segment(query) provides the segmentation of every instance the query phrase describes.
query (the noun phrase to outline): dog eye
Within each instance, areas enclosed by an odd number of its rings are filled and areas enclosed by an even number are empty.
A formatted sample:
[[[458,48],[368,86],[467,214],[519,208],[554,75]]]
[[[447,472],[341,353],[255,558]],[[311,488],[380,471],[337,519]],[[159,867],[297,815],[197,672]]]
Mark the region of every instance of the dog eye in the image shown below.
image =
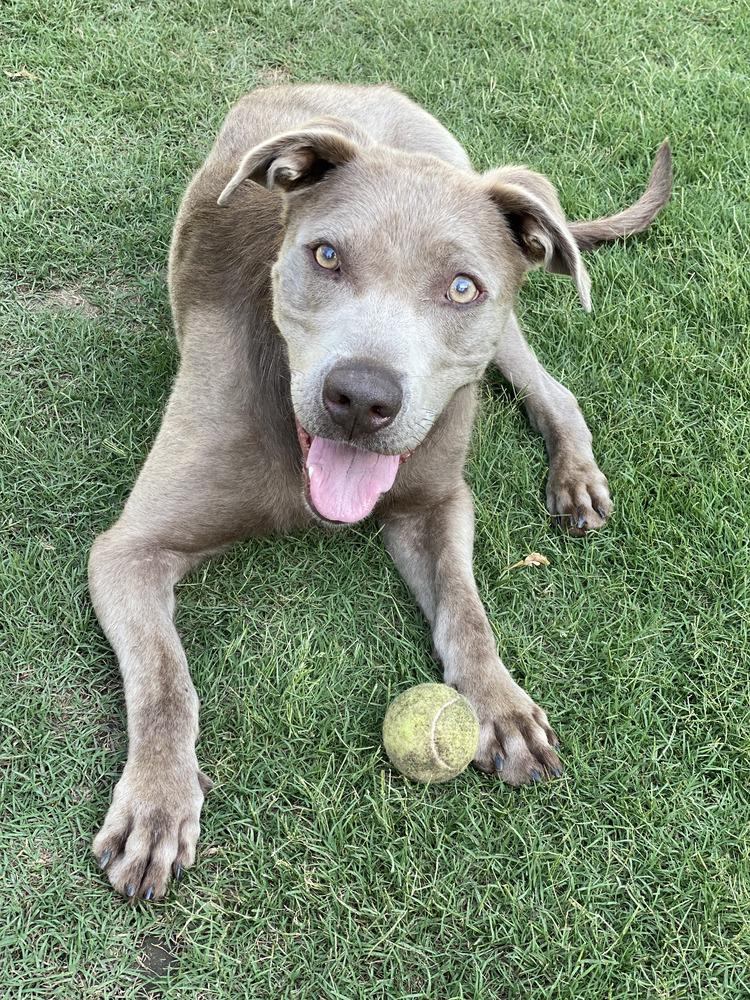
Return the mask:
[[[322,267],[329,270],[336,270],[339,266],[339,260],[335,249],[328,245],[322,244],[317,247],[314,252],[316,262]]]
[[[450,300],[458,304],[467,304],[476,299],[479,293],[476,285],[470,278],[464,275],[458,275],[454,279],[449,288],[447,294]]]

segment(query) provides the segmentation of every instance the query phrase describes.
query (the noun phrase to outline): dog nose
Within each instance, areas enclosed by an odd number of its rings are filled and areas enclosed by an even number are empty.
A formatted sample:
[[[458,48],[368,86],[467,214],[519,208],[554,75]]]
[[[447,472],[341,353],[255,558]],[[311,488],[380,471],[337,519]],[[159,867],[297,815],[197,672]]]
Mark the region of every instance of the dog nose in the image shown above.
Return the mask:
[[[402,388],[393,373],[378,366],[352,362],[336,364],[325,378],[323,389],[323,403],[333,421],[347,431],[350,438],[362,436],[387,427],[394,419],[400,409],[402,401]]]

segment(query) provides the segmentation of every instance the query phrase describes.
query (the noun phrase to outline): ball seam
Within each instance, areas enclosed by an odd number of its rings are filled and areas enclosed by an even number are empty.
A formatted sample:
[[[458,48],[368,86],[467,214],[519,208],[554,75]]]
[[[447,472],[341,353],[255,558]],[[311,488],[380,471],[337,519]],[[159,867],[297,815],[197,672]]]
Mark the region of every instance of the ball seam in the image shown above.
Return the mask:
[[[439,755],[437,749],[435,738],[436,727],[441,714],[447,708],[459,701],[459,695],[439,708],[433,720],[431,726],[431,732],[430,736],[432,752],[439,765],[446,769],[450,769],[450,765],[443,761]]]

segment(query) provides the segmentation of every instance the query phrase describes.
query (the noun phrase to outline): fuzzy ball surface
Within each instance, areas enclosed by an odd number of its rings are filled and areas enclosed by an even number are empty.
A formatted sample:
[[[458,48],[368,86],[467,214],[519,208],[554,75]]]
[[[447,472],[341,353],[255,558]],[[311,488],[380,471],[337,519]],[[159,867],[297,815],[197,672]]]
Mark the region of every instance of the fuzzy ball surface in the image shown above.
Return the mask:
[[[452,688],[442,684],[426,683],[414,687],[402,693],[389,706],[383,724],[383,741],[389,760],[403,774],[410,779],[426,783],[447,782],[462,772],[476,755],[479,741],[479,723],[473,708],[467,699]]]

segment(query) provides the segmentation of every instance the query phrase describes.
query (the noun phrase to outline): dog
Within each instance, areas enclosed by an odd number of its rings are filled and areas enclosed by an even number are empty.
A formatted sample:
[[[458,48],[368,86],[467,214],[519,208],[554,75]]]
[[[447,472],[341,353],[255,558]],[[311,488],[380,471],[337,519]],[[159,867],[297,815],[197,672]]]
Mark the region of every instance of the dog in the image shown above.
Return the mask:
[[[512,678],[499,657],[472,571],[473,508],[463,472],[476,407],[477,385],[491,361],[524,397],[525,406],[549,453],[547,504],[550,516],[576,537],[602,527],[613,509],[606,479],[595,464],[589,431],[574,396],[544,370],[525,341],[512,308],[526,272],[538,266],[572,277],[583,309],[590,310],[590,281],[580,251],[647,228],[672,190],[669,143],[660,146],[645,193],[635,204],[610,218],[567,224],[551,182],[519,165],[476,174],[462,145],[427,112],[388,86],[289,85],[255,90],[232,108],[207,159],[188,187],[176,219],[168,267],[170,301],[182,360],[160,430],[118,522],[95,540],[89,560],[90,594],[100,622],[119,659],[128,714],[129,756],[92,852],[116,889],[129,897],[157,900],[195,859],[201,808],[211,782],[199,769],[195,748],[199,705],[173,619],[175,583],[203,560],[241,538],[321,524],[340,527],[372,515],[381,526],[385,545],[430,623],[445,682],[464,694],[476,708],[481,734],[474,765],[514,786],[560,777],[559,745],[544,712]]]

